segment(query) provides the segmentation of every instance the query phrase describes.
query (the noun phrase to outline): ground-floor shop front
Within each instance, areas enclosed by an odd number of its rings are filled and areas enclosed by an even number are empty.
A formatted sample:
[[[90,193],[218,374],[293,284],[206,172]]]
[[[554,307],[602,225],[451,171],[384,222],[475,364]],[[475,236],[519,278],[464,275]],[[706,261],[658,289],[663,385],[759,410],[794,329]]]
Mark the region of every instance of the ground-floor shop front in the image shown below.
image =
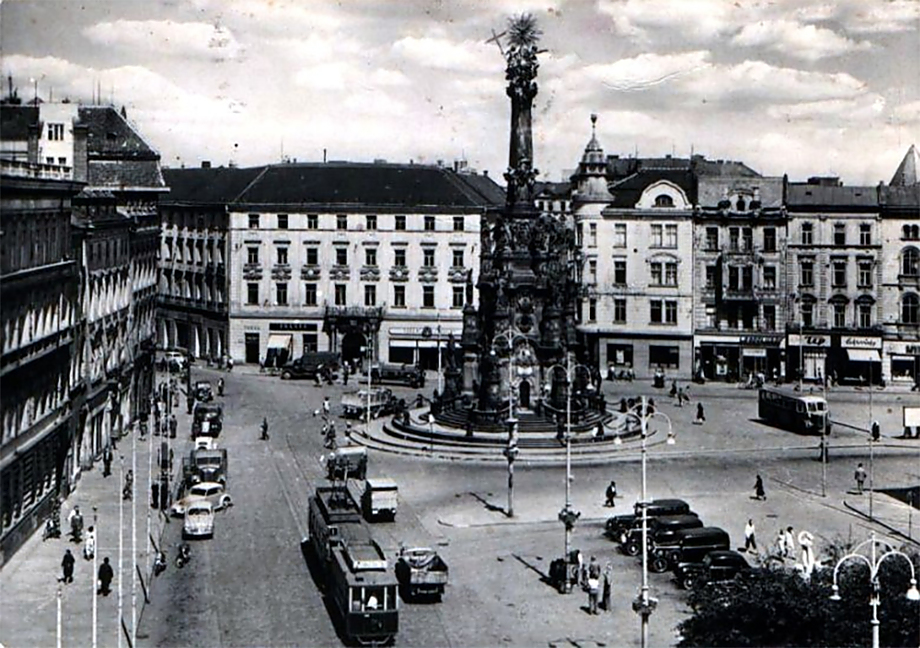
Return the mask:
[[[225,315],[200,311],[189,312],[161,306],[157,318],[157,347],[163,349],[183,349],[189,351],[194,357],[218,360],[226,354],[227,344],[228,321]]]
[[[883,374],[890,377],[891,383],[916,385],[920,384],[920,341],[885,340],[883,345],[882,368]]]
[[[826,379],[832,384],[868,384],[881,385],[886,381],[882,368],[882,339],[880,335],[855,335],[833,332],[807,332],[803,333],[789,333],[786,340],[786,362],[787,366],[786,379],[792,381],[800,379],[807,381],[820,382]]]
[[[734,382],[746,380],[759,376],[766,380],[778,379],[784,372],[783,357],[784,336],[780,334],[713,334],[694,335],[694,376],[702,375],[706,380],[718,380]]]
[[[681,336],[615,336],[600,334],[586,339],[589,355],[597,358],[598,368],[603,375],[609,375],[611,368],[615,375],[621,371],[632,370],[638,379],[650,379],[659,369],[670,377],[689,379],[692,372],[693,344],[691,335]]]

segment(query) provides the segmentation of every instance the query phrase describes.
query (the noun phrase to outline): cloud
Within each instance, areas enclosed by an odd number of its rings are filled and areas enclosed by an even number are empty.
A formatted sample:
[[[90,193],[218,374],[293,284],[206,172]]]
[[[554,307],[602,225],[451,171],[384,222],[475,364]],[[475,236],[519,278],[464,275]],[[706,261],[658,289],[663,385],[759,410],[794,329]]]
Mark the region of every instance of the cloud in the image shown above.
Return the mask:
[[[196,22],[151,21],[117,20],[112,22],[101,22],[83,29],[83,33],[90,41],[103,46],[155,54],[159,56],[187,57],[213,60],[234,59],[240,57],[243,50],[230,30],[222,26]]]
[[[829,29],[803,24],[790,20],[767,20],[745,25],[732,39],[733,44],[749,47],[761,47],[793,57],[811,61],[816,61],[824,58],[838,56],[854,51],[871,49],[872,45],[866,41],[857,42],[840,35]]]
[[[642,54],[633,58],[623,59],[610,63],[588,65],[582,69],[582,74],[590,80],[598,82],[611,89],[622,91],[642,90],[649,87],[667,83],[680,77],[712,66],[710,53],[705,51],[694,51],[677,54],[662,55],[651,53]]]
[[[916,31],[920,23],[920,4],[915,0],[891,0],[868,2],[861,0],[847,0],[840,3],[837,18],[844,26],[847,31],[857,33],[891,33],[911,31]]]
[[[885,114],[886,102],[882,96],[872,93],[849,99],[832,99],[794,104],[770,106],[767,110],[767,114],[774,119],[799,122],[810,121],[817,121],[826,126],[833,124],[838,124],[842,126],[853,126],[857,124],[870,124],[877,121]]]
[[[682,0],[675,2],[668,0],[598,0],[597,7],[598,11],[612,19],[616,30],[620,34],[638,40],[648,40],[654,31],[677,30],[681,37],[691,42],[708,42],[734,28],[737,14],[742,13],[735,4],[721,0]]]
[[[920,101],[914,101],[897,106],[893,111],[893,115],[901,122],[906,123],[911,123],[920,125]]]
[[[393,43],[391,52],[407,61],[426,67],[455,72],[493,72],[501,67],[501,60],[489,44],[468,40],[456,42],[444,37],[419,37],[407,36]]]

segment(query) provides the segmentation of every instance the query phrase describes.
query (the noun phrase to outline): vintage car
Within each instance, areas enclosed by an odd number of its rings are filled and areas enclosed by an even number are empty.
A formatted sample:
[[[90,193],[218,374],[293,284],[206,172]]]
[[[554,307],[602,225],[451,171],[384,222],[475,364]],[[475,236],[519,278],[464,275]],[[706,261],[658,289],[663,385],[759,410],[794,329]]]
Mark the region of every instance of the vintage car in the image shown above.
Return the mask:
[[[342,479],[365,479],[367,470],[367,449],[362,446],[345,446],[337,449],[321,457],[321,461],[325,466],[327,479],[331,480]]]
[[[730,541],[729,534],[721,528],[715,527],[702,527],[678,531],[669,545],[656,545],[650,548],[650,558],[649,569],[655,573],[662,573],[682,563],[699,562],[710,552],[716,550],[726,550],[730,548]]]
[[[446,563],[434,549],[419,547],[417,548],[401,548],[398,555],[395,569],[400,588],[404,598],[428,596],[441,600],[448,581],[449,571]]]
[[[210,381],[197,381],[194,386],[194,395],[196,400],[203,402],[211,402],[214,398],[213,389]]]
[[[206,450],[210,450],[217,449],[217,444],[216,440],[212,437],[208,436],[200,436],[194,438],[194,447],[196,450],[201,449]]]
[[[622,534],[635,525],[637,521],[641,522],[642,514],[642,504],[638,501],[634,507],[634,513],[610,517],[605,523],[605,534],[610,540],[621,541]],[[688,503],[679,499],[657,499],[649,502],[646,507],[648,519],[666,515],[692,514]]]
[[[380,384],[385,383],[406,385],[415,388],[420,388],[424,386],[425,380],[425,374],[423,370],[416,365],[410,364],[393,364],[382,363],[373,365],[370,369],[370,379],[372,384]]]
[[[340,364],[340,355],[335,352],[308,352],[299,357],[286,363],[282,368],[280,378],[286,380],[304,378],[315,379],[318,372],[334,380]]]
[[[395,413],[398,405],[398,400],[389,388],[374,388],[369,391],[365,389],[343,394],[341,402],[343,409],[343,417],[362,420],[369,414],[371,418]]]
[[[188,538],[213,537],[214,523],[214,510],[210,502],[206,500],[202,500],[191,503],[184,513],[183,538],[188,539]]]
[[[207,404],[203,403],[198,403],[194,409],[191,433],[193,437],[206,436],[218,437],[222,429],[222,406],[211,403]]]
[[[213,511],[221,510],[233,505],[231,496],[225,492],[225,485],[215,482],[201,482],[190,487],[187,494],[173,504],[170,510],[171,515],[175,517],[182,517],[192,505],[201,502],[207,502],[211,507]]]
[[[754,571],[742,554],[733,550],[714,550],[705,555],[700,562],[680,563],[675,569],[675,578],[680,588],[693,589],[707,584],[734,580],[740,576],[748,575]]]
[[[647,536],[649,548],[673,544],[679,531],[691,528],[700,528],[704,526],[703,521],[695,514],[681,514],[683,515],[660,516],[648,519]],[[640,518],[633,527],[623,533],[620,539],[621,550],[628,556],[638,556],[641,550],[642,534],[642,523]]]
[[[187,353],[180,350],[166,350],[163,354],[159,362],[161,370],[165,371],[182,373],[188,368],[189,360]]]

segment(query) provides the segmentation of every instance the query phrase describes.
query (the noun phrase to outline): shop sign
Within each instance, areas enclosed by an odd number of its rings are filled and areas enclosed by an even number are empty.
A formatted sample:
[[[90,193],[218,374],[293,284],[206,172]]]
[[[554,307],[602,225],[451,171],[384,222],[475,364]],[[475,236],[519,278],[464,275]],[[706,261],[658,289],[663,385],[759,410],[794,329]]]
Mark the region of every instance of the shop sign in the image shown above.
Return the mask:
[[[741,336],[740,340],[741,346],[756,346],[767,347],[778,346],[782,338],[778,336],[754,335],[749,336]]]
[[[889,355],[920,355],[920,344],[916,343],[898,342],[886,342],[886,350]]]
[[[841,343],[842,342],[841,346],[848,348],[877,349],[881,349],[882,345],[881,338],[875,337],[851,336],[842,337]]]
[[[316,323],[302,323],[280,322],[271,322],[269,325],[269,331],[317,331],[318,327]]]
[[[825,335],[810,335],[790,334],[788,340],[788,347],[800,346],[821,347],[830,347],[830,337]]]

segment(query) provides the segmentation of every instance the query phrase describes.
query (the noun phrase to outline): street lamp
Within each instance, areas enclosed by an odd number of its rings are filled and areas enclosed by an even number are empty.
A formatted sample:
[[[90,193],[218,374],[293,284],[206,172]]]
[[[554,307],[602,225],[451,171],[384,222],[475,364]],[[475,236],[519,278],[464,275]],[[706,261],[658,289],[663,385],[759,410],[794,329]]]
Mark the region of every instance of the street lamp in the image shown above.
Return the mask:
[[[626,412],[626,416],[632,417],[639,422],[641,429],[641,492],[642,522],[642,583],[640,593],[633,602],[633,609],[641,618],[641,647],[648,647],[648,632],[649,618],[657,605],[657,599],[650,597],[648,581],[648,539],[647,490],[647,441],[649,421],[656,416],[665,420],[668,426],[667,444],[672,445],[676,442],[670,418],[659,411],[649,412],[646,396],[642,396],[640,403],[635,407],[638,411]]]
[[[886,558],[899,556],[905,559],[909,566],[911,575],[910,586],[906,594],[906,598],[911,601],[920,601],[920,592],[917,588],[917,582],[912,562],[908,556],[902,552],[891,548],[888,544],[877,540],[874,531],[869,539],[856,546],[852,552],[842,557],[837,563],[834,570],[831,600],[836,601],[841,601],[837,580],[839,570],[843,563],[851,559],[861,560],[869,567],[871,591],[870,598],[870,604],[873,614],[871,622],[872,630],[872,648],[880,648],[880,621],[878,617],[878,609],[880,598],[879,567]],[[867,544],[871,546],[870,556],[866,556],[858,552]],[[887,549],[880,555],[876,554],[876,545],[881,545]]]
[[[97,621],[98,617],[97,606],[97,597],[96,586],[98,570],[97,567],[98,540],[99,536],[98,525],[97,507],[93,505],[93,525],[94,543],[92,560],[93,560],[91,584],[92,602],[92,644],[93,648],[97,648]]]
[[[518,453],[517,443],[518,439],[518,422],[515,416],[516,388],[514,378],[515,371],[514,356],[514,345],[519,338],[529,344],[529,339],[516,329],[512,327],[505,332],[495,335],[492,340],[491,347],[492,356],[496,355],[495,345],[500,339],[504,339],[509,348],[509,416],[507,420],[508,430],[508,437],[507,446],[503,452],[508,464],[508,496],[507,517],[513,517],[513,496],[514,462]]]

